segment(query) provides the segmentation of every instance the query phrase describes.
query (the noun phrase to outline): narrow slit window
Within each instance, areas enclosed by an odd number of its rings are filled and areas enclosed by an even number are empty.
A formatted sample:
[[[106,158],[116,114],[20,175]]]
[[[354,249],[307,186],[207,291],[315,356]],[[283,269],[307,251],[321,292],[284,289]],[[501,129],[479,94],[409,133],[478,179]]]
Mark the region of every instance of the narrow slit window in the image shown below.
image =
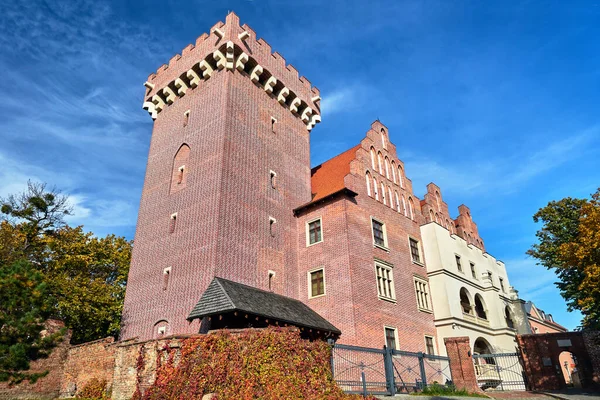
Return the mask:
[[[276,132],[276,127],[277,119],[273,117],[271,117],[271,128],[272,132]]]
[[[171,268],[170,267],[163,269],[163,291],[167,290],[168,287],[171,270]]]
[[[178,177],[177,184],[182,184],[184,179],[185,167],[186,166],[181,166],[178,171]]]
[[[170,220],[169,232],[172,233],[174,233],[176,228],[177,215],[176,213],[171,215]]]
[[[190,110],[186,110],[184,114],[184,119],[183,126],[186,127],[188,125],[189,121],[190,114]]]
[[[270,173],[270,182],[271,188],[275,189],[276,187],[277,182],[276,181],[277,176],[276,172],[275,172],[271,170]]]

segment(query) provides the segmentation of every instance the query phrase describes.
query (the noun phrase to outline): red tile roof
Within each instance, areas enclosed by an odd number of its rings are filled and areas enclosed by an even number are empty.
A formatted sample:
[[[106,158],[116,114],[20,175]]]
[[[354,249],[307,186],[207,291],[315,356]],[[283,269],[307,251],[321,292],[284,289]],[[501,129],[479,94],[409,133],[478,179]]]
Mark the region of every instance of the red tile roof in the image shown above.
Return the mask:
[[[362,146],[358,145],[311,169],[312,203],[324,198],[345,188],[344,181],[344,177],[350,173],[350,162],[355,159],[356,151]]]

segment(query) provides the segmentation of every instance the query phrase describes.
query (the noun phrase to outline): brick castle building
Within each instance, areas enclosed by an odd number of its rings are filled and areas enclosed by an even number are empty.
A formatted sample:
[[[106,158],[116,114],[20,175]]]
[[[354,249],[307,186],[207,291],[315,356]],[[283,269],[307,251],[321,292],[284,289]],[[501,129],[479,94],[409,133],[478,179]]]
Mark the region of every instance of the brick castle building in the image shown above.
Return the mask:
[[[297,303],[302,302],[336,327],[341,343],[375,347],[386,345],[411,351],[437,352],[441,338],[437,337],[420,226],[433,222],[484,253],[484,245],[466,207],[461,206],[459,218],[451,220],[445,202],[441,213],[439,188],[432,186],[423,200],[417,198],[386,127],[376,120],[358,145],[311,170],[310,165],[310,132],[320,120],[320,93],[263,40],[231,12],[224,23],[217,24],[148,78],[144,104],[154,123],[123,314],[122,339],[137,337],[143,339],[178,333],[197,333],[207,321],[213,321],[204,328],[247,326],[313,320]],[[251,292],[262,298],[253,305],[240,306]],[[300,322],[308,329],[326,326]],[[240,284],[237,289],[224,281]]]

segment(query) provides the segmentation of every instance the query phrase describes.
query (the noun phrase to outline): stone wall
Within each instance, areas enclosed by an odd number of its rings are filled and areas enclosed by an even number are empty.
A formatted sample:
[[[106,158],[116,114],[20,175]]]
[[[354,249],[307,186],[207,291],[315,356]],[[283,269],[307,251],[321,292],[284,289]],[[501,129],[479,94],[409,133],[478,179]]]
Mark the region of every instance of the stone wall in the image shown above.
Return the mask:
[[[114,338],[110,337],[79,345],[73,346],[69,349],[68,356],[65,363],[60,388],[61,397],[69,397],[73,396],[85,386],[92,378],[96,378],[101,381],[106,380],[108,388],[112,387],[115,362],[115,355],[116,347],[114,343]]]
[[[56,398],[59,394],[64,366],[68,357],[70,336],[70,332],[67,332],[63,340],[52,352],[48,358],[42,359],[32,362],[29,372],[34,373],[40,373],[48,370],[48,375],[39,379],[34,383],[30,383],[26,381],[18,385],[11,386],[6,383],[0,383],[0,400],[5,400],[26,399],[31,400],[36,399],[51,399]],[[65,327],[61,321],[51,320],[47,322],[48,333],[53,333]]]

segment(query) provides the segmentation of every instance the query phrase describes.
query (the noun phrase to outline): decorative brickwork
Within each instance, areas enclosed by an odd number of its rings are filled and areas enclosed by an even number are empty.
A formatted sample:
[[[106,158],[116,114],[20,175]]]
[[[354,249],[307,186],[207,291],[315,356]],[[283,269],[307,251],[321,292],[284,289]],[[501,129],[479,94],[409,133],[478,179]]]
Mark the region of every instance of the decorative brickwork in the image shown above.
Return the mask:
[[[470,342],[468,337],[454,337],[452,338],[445,338],[444,341],[446,348],[447,354],[450,359],[450,368],[454,385],[459,389],[465,389],[470,392],[482,392],[478,386],[472,356]]]

